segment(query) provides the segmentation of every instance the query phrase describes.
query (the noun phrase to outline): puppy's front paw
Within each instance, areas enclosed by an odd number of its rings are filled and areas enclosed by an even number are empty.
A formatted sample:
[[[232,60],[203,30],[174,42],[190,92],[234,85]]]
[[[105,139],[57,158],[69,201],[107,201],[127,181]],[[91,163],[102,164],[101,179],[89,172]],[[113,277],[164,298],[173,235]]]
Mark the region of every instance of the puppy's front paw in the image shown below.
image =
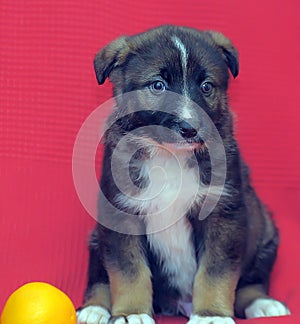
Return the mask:
[[[246,319],[247,318],[267,317],[276,316],[284,316],[289,315],[291,314],[288,308],[282,303],[276,300],[269,298],[259,298],[250,304],[245,310]]]
[[[211,316],[207,316],[191,315],[190,319],[187,324],[235,324],[234,320],[230,317]]]
[[[109,320],[110,316],[110,313],[104,308],[100,306],[87,306],[81,310],[76,313],[77,317],[77,324],[107,324]]]
[[[109,324],[155,324],[155,322],[152,317],[151,317],[147,314],[132,314],[126,317],[122,316],[123,317],[112,317],[109,322]]]

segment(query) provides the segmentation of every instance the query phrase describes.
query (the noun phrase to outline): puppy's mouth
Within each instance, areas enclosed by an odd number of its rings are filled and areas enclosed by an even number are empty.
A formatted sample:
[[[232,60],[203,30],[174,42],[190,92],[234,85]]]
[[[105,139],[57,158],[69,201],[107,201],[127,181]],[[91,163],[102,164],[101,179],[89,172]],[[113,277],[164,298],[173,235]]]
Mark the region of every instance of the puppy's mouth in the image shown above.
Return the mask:
[[[183,142],[174,142],[172,143],[168,142],[164,142],[163,141],[162,146],[171,151],[193,151],[201,148],[204,144],[196,143],[195,142],[191,143],[185,141]]]
[[[199,151],[204,150],[206,146],[204,141],[198,141],[200,142],[182,140],[178,141],[164,141],[158,140],[150,136],[146,135],[142,136],[138,136],[132,134],[131,133],[127,139],[131,142],[134,143],[140,148],[149,148],[151,152],[154,148],[154,150],[161,150],[165,151],[182,153],[187,152],[192,152],[197,150]]]
[[[199,134],[195,130],[195,134],[191,137],[187,137],[182,134],[178,128],[174,129],[162,128],[157,136],[149,135],[152,141],[156,142],[156,145],[162,146],[164,148],[170,151],[191,151],[203,149],[205,146],[204,140],[200,138]]]

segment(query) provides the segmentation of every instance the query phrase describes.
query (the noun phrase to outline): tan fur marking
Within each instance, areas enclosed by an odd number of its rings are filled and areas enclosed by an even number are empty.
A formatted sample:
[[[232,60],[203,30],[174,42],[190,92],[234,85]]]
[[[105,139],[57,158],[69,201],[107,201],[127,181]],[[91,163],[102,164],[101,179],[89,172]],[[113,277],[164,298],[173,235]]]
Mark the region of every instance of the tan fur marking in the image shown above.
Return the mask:
[[[214,31],[207,31],[207,32],[212,38],[217,45],[222,47],[228,50],[228,51],[232,51],[234,55],[238,56],[237,51],[230,40],[224,35],[222,33]]]
[[[220,277],[213,277],[208,274],[204,266],[200,266],[200,267],[195,277],[193,293],[193,313],[200,315],[209,316],[216,315],[233,317],[233,308],[235,296],[235,291],[239,276],[239,273],[229,273]]]
[[[101,306],[109,311],[111,310],[111,301],[110,288],[108,284],[99,284],[94,286],[90,294],[92,296],[88,298],[88,300],[84,303],[83,307],[92,306],[94,305]]]
[[[111,290],[113,307],[112,308],[112,316],[127,316],[131,314],[138,314],[145,313],[151,316],[152,312],[152,291],[151,276],[149,268],[147,267],[145,263],[141,261],[139,266],[138,272],[135,278],[131,280],[122,273],[118,271],[111,271],[110,274]]]

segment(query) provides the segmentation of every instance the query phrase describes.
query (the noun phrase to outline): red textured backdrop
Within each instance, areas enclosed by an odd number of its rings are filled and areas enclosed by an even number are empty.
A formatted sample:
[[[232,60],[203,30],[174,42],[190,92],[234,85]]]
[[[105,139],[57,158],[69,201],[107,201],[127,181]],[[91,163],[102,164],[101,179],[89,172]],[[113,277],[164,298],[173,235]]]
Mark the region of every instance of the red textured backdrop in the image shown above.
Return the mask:
[[[160,24],[171,23],[206,29],[214,29],[224,32],[239,49],[241,72],[238,78],[231,83],[231,106],[237,114],[237,133],[244,156],[251,166],[253,180],[260,194],[273,211],[281,231],[282,241],[272,283],[272,295],[283,300],[290,306],[294,315],[289,319],[281,319],[277,322],[299,322],[300,318],[300,261],[299,257],[300,203],[299,111],[300,103],[299,74],[300,40],[300,3],[296,0],[281,1],[277,0],[221,0],[201,1],[189,0],[177,3],[172,0],[131,1],[121,0],[92,0],[86,1],[72,0],[1,0],[0,5],[0,214],[0,310],[11,292],[19,286],[29,281],[46,281],[55,285],[67,292],[73,300],[76,306],[80,305],[86,278],[88,234],[94,222],[82,206],[76,194],[72,178],[72,151],[77,132],[85,119],[98,105],[111,96],[111,89],[108,83],[100,89],[95,80],[92,63],[94,54],[105,44],[119,35],[135,33]],[[276,321],[268,319],[252,321],[271,323]],[[160,318],[159,323],[168,321]],[[177,323],[185,323],[181,318]]]

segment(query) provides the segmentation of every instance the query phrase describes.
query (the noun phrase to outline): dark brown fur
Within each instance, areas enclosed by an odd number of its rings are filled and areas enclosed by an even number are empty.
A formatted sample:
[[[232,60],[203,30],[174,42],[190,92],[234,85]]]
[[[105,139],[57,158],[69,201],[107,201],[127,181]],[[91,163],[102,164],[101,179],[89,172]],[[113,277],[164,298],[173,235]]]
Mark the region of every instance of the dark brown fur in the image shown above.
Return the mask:
[[[114,87],[114,96],[135,90],[144,90],[158,74],[162,74],[174,92],[181,94],[181,80],[176,79],[180,68],[178,55],[170,41],[170,35],[176,35],[181,38],[191,52],[188,70],[191,99],[207,112],[217,128],[223,141],[227,159],[227,170],[225,186],[230,187],[230,197],[223,195],[211,215],[202,221],[197,218],[200,206],[194,205],[186,216],[193,227],[194,246],[199,269],[195,275],[193,297],[193,313],[203,316],[234,316],[245,317],[244,309],[259,297],[268,298],[269,276],[275,260],[278,242],[278,233],[268,212],[257,196],[250,183],[248,169],[241,157],[234,135],[232,117],[228,106],[227,91],[229,74],[228,67],[234,77],[238,75],[238,55],[236,50],[228,39],[218,32],[200,32],[196,30],[171,26],[164,26],[136,36],[119,38],[100,51],[95,58],[95,71],[100,85],[109,77]],[[153,311],[160,312],[173,305],[180,296],[178,289],[168,284],[168,274],[164,273],[157,257],[149,247],[146,235],[139,236],[117,233],[101,225],[102,220],[109,218],[111,224],[130,227],[143,228],[143,221],[135,217],[131,220],[120,221],[120,214],[111,212],[106,201],[100,200],[99,207],[99,222],[91,238],[89,276],[84,305],[101,305],[112,313],[111,324],[120,316],[144,313],[151,315]],[[124,132],[129,131],[145,120],[133,115],[117,122],[108,130],[105,140],[105,153],[101,186],[104,195],[112,204],[119,191],[112,178],[110,167],[111,155]],[[205,149],[195,153],[202,182],[209,183],[211,175],[209,154]],[[194,85],[205,79],[207,72],[215,87],[212,95],[206,98],[202,97]],[[109,120],[117,120],[119,108],[133,114],[136,105],[135,101],[123,103],[122,98],[117,98],[118,107]],[[142,92],[135,99],[143,106],[150,110],[157,105],[157,99]],[[138,174],[143,161],[150,159],[147,150],[141,150],[135,161]],[[170,113],[175,114],[180,103],[170,108]],[[119,176],[124,172],[121,160]],[[141,186],[146,184],[139,181],[137,176],[136,181]],[[127,212],[136,213],[128,208]]]

